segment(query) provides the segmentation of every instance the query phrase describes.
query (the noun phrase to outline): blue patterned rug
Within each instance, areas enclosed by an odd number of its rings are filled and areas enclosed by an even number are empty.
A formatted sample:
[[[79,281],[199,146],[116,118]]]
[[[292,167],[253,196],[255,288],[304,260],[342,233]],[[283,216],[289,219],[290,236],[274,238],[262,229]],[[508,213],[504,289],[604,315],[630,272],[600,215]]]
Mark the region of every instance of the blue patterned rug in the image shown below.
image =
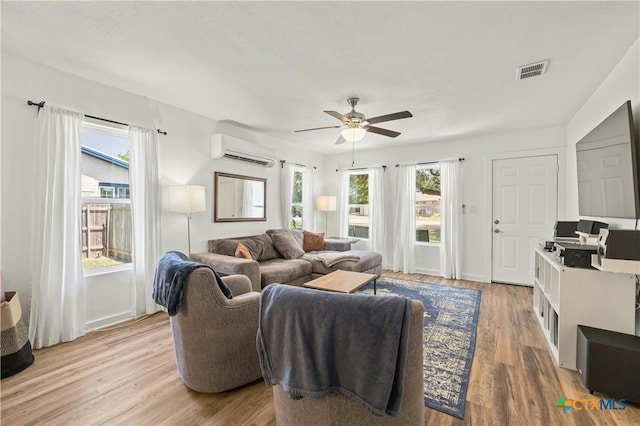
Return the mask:
[[[384,276],[377,280],[377,295],[398,295],[421,301],[425,307],[424,322],[424,400],[426,406],[462,419],[464,414],[469,375],[474,353],[481,291],[479,290],[396,279]],[[373,284],[369,284],[357,292],[373,294]]]

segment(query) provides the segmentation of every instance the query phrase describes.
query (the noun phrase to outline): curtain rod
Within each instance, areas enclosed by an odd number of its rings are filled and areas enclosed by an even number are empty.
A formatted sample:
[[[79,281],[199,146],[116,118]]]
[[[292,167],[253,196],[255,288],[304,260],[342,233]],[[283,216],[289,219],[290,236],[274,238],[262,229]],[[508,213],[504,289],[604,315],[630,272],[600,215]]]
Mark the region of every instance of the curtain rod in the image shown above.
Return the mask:
[[[421,165],[436,164],[440,162],[438,161],[447,161],[445,160],[441,160],[437,161],[426,162],[416,163],[398,164],[395,165],[395,167],[399,167],[401,165]],[[459,157],[458,160],[459,161],[461,162],[465,160],[465,158],[463,157]]]
[[[130,126],[129,124],[111,120],[86,114],[83,116],[90,118],[102,121],[125,126]],[[40,110],[40,109],[44,107],[46,101],[42,101],[38,103],[33,102],[29,100],[28,99],[27,104],[30,106],[37,106],[38,108],[38,115]],[[160,129],[156,129],[159,134],[167,135],[167,132]]]
[[[386,172],[386,165],[382,165],[380,166],[373,166],[354,168],[339,169],[337,168],[335,169],[336,171],[337,172],[341,170],[346,170],[350,171],[359,170],[366,170],[370,168],[377,167],[382,167],[384,172]]]
[[[292,162],[290,162],[286,160],[279,160],[281,164],[281,168],[283,168],[285,163],[289,163],[294,165],[297,166],[306,168],[308,167],[312,167],[314,170],[318,168],[315,166],[308,166],[303,164]]]

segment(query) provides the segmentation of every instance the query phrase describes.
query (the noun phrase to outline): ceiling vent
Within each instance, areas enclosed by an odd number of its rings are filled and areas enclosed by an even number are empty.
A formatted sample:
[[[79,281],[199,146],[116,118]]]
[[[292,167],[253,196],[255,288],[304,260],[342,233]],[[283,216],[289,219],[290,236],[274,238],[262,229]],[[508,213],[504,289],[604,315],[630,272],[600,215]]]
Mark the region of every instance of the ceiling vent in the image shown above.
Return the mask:
[[[275,151],[261,145],[222,134],[212,134],[211,139],[211,157],[215,159],[223,159],[239,161],[265,167],[273,167],[275,164]]]
[[[532,77],[539,76],[545,73],[549,62],[549,60],[545,60],[534,63],[518,67],[516,79],[521,80]]]

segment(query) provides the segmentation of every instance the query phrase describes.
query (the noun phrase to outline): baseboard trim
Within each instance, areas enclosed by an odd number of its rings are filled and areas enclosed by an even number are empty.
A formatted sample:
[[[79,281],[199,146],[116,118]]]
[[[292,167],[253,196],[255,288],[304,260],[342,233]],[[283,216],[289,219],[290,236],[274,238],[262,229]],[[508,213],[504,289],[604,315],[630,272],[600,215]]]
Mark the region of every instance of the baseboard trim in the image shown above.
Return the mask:
[[[416,273],[428,275],[439,276],[441,276],[439,270],[434,270],[422,268],[416,268]]]
[[[489,282],[491,281],[486,281],[483,275],[475,274],[462,274],[462,279],[471,281],[482,282]]]
[[[85,323],[86,331],[93,331],[99,329],[117,324],[122,322],[136,318],[131,311],[126,311],[117,314],[87,322]]]
[[[491,282],[484,279],[483,275],[475,274],[462,274],[461,280],[462,279],[470,281],[483,282]],[[435,270],[423,268],[416,268],[416,273],[427,275],[437,276],[441,276],[439,270]],[[383,269],[393,270],[393,267],[390,265],[383,265]]]

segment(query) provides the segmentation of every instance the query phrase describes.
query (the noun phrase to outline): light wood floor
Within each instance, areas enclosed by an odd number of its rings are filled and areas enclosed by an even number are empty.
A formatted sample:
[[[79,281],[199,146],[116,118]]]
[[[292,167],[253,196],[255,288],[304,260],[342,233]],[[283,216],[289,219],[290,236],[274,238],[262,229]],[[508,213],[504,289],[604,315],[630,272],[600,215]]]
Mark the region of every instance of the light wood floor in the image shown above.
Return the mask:
[[[176,371],[169,320],[166,314],[160,313],[112,330],[93,332],[72,342],[34,351],[36,362],[26,370],[1,382],[1,425],[56,424],[90,425],[105,424],[144,425],[275,425],[271,389],[261,381],[221,394],[202,394],[191,391],[183,385]],[[531,288],[464,281],[452,281],[426,275],[406,275],[385,271],[385,275],[408,279],[480,289],[482,293],[475,356],[472,366],[464,421],[425,407],[426,423],[436,425],[478,424],[487,425],[566,425],[640,424],[640,408],[628,405],[623,411],[571,411],[565,415],[554,406],[559,396],[569,399],[599,399],[601,395],[591,396],[583,387],[576,373],[555,366],[541,331],[532,312],[532,293]]]

